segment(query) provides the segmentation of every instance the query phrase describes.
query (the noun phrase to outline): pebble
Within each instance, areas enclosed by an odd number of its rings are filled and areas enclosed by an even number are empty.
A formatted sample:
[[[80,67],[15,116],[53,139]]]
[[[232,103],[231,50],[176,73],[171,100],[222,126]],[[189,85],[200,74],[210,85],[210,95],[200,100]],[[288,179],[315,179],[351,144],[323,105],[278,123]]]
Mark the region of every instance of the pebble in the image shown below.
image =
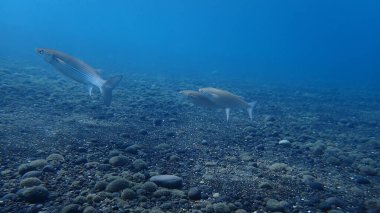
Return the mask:
[[[66,206],[62,209],[62,211],[60,212],[65,213],[82,213],[82,210],[80,205],[76,204],[70,204]]]
[[[129,181],[123,178],[118,178],[114,180],[107,185],[106,190],[106,191],[111,192],[118,192],[123,190],[124,189],[129,187],[130,185]]]
[[[266,189],[272,189],[273,188],[271,184],[267,182],[263,182],[259,184],[259,188]]]
[[[124,150],[128,153],[133,154],[137,154],[138,152],[138,147],[139,149],[138,145],[132,145],[130,146],[129,146]]]
[[[91,206],[87,206],[83,211],[83,213],[95,213],[96,212],[95,208]]]
[[[189,189],[188,193],[188,197],[192,200],[200,200],[201,198],[201,190],[197,187],[193,187]]]
[[[63,156],[59,154],[53,153],[55,154],[51,154],[46,158],[47,162],[49,162],[51,164],[60,164],[64,162],[65,160]]]
[[[45,165],[47,166],[43,167],[42,172],[49,173],[55,173],[56,171],[56,169],[51,165]]]
[[[124,200],[131,200],[135,198],[136,198],[137,195],[135,191],[131,189],[124,189],[121,194],[121,198]]]
[[[88,162],[86,158],[82,157],[80,158],[76,160],[75,160],[74,164],[76,165],[80,165],[84,164]]]
[[[289,206],[288,202],[284,201],[278,201],[274,199],[268,199],[266,203],[266,209],[270,211],[276,212],[277,211],[285,211],[285,209]]]
[[[138,171],[140,171],[147,168],[147,165],[145,161],[141,159],[139,159],[135,160],[132,164],[134,169]]]
[[[155,183],[160,186],[168,188],[181,188],[183,184],[183,179],[180,177],[173,175],[158,175],[151,177],[150,180],[151,181]]]
[[[127,164],[128,162],[128,158],[125,156],[113,156],[115,157],[111,157],[109,160],[109,163],[113,166],[123,166]]]
[[[361,184],[370,184],[370,181],[364,177],[360,176],[357,176],[354,178],[356,183]]]
[[[291,144],[289,140],[287,140],[283,139],[285,140],[281,140],[277,143],[280,145],[286,146],[290,146]]]
[[[42,172],[38,171],[30,171],[26,173],[22,176],[22,179],[33,177],[42,177]]]
[[[334,197],[330,197],[328,198],[319,205],[319,209],[320,209],[324,211],[337,207],[341,207],[342,205],[342,201],[338,198]]]
[[[49,196],[49,192],[48,191],[45,187],[41,186],[33,186],[35,187],[26,188],[21,191],[21,197],[26,201],[32,203],[41,203],[47,200]]]
[[[42,181],[39,179],[35,177],[28,177],[30,178],[26,178],[22,180],[21,179],[20,186],[23,187],[28,187],[37,186],[42,184]]]
[[[155,192],[158,188],[157,184],[153,182],[149,181],[148,181],[144,183],[141,188],[145,190],[147,192],[151,193]]]

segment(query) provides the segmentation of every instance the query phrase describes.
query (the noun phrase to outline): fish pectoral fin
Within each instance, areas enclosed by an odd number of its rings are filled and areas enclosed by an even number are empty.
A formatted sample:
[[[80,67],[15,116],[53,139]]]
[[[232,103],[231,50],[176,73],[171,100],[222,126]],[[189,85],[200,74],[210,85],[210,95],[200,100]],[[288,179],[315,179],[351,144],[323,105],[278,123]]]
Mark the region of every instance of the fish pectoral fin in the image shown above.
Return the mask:
[[[66,64],[63,60],[57,57],[54,57],[54,59],[58,62],[62,64]]]
[[[227,121],[228,123],[229,120],[230,108],[225,108],[226,115]]]
[[[255,101],[251,102],[248,104],[249,108],[248,106],[247,110],[250,120],[252,120],[252,116],[253,118],[252,113],[253,109],[255,106],[257,102]]]
[[[89,95],[92,96],[92,94],[93,86],[88,86]]]

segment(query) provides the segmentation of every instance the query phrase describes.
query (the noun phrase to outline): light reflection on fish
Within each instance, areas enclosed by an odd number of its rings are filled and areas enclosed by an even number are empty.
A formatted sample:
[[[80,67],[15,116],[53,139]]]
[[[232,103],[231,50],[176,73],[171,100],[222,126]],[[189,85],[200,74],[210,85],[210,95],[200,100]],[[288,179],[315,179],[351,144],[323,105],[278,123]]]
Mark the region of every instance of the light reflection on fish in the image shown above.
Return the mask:
[[[73,57],[65,53],[56,50],[43,48],[37,48],[36,52],[44,57],[44,59],[59,71],[66,76],[76,81],[84,84],[90,87],[89,88],[90,96],[93,86],[98,87],[100,90],[104,100],[104,104],[108,106],[111,104],[112,98],[112,90],[118,85],[122,78],[122,76],[118,75],[105,80],[101,77],[99,71],[81,60]]]

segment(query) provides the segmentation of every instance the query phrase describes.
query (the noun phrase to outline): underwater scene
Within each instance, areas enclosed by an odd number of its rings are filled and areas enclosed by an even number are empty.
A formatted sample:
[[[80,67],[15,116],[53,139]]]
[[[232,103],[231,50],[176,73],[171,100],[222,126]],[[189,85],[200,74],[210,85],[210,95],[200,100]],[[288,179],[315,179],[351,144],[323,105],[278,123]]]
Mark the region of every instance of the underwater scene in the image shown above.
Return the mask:
[[[380,211],[380,1],[347,1],[219,0],[124,0],[105,1],[97,0],[0,0],[0,213],[185,213],[262,213],[266,212],[307,213],[321,212],[338,213],[354,212],[373,213]]]

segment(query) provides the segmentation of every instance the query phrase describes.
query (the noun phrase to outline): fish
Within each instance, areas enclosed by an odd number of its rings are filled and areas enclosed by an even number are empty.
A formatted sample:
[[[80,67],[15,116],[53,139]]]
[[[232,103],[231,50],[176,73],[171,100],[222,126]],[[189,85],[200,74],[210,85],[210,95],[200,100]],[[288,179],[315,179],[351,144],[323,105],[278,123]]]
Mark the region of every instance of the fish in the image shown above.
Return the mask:
[[[252,112],[257,102],[255,101],[249,103],[243,100],[243,98],[232,93],[224,90],[211,87],[206,87],[208,88],[203,88],[199,89],[199,91],[203,96],[208,98],[211,102],[217,106],[217,107],[224,108],[226,113],[227,121],[229,120],[230,111],[233,107],[234,108],[246,109],[248,113],[250,119],[252,120]]]
[[[212,101],[208,99],[208,97],[201,93],[197,91],[189,90],[183,90],[178,93],[185,95],[186,96],[187,96],[190,101],[194,104],[198,106],[210,108],[217,108],[218,106],[212,102]]]
[[[36,48],[36,52],[44,57],[45,61],[49,63],[56,69],[64,75],[80,83],[84,84],[88,86],[90,96],[91,96],[93,87],[98,87],[103,97],[104,104],[107,106],[110,106],[112,99],[112,92],[114,88],[118,85],[122,78],[122,75],[117,75],[110,78],[106,80],[102,78],[99,70],[92,67],[83,61],[60,51],[52,49],[44,48]]]

